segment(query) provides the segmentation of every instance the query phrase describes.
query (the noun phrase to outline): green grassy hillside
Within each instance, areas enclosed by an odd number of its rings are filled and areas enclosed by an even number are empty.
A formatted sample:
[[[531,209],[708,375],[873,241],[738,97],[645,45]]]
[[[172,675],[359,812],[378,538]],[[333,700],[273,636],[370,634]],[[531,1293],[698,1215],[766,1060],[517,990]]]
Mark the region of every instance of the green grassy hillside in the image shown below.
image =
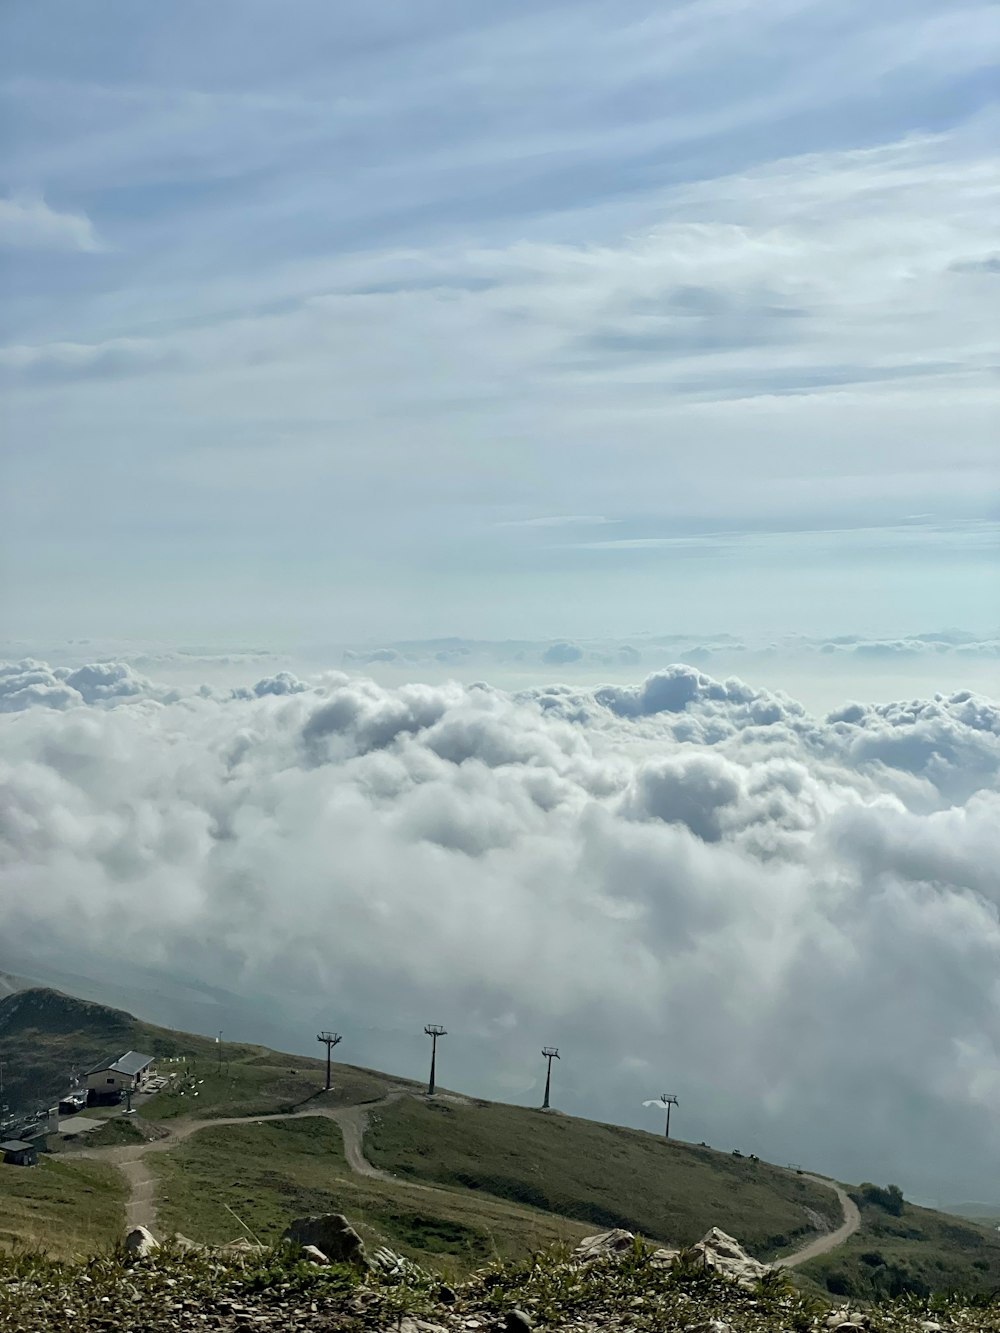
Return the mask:
[[[832,1230],[842,1221],[840,1206],[832,1191],[783,1169],[663,1138],[646,1132],[498,1104],[418,1101],[406,1098],[374,1115],[365,1140],[365,1153],[374,1164],[404,1179],[435,1182],[529,1205],[587,1223],[594,1230],[620,1226],[667,1243],[687,1245],[696,1241],[713,1225],[724,1227],[758,1257],[771,1257],[816,1236],[816,1218]]]
[[[108,1248],[121,1236],[124,1222],[125,1183],[117,1171],[104,1163],[43,1158],[37,1167],[28,1169],[0,1165],[0,1249],[19,1246],[36,1247],[57,1258],[67,1258]]]
[[[387,1245],[417,1260],[464,1272],[496,1256],[521,1256],[555,1242],[575,1243],[594,1228],[498,1200],[485,1199],[467,1191],[427,1190],[357,1177],[347,1166],[339,1126],[325,1119],[314,1117],[284,1123],[250,1124],[203,1129],[167,1153],[149,1158],[158,1179],[158,1215],[163,1232],[178,1231],[194,1240],[220,1244],[250,1233],[273,1244],[293,1217],[334,1211],[346,1214],[368,1242]]]
[[[39,1240],[54,1253],[99,1247],[119,1232],[125,1187],[110,1165],[78,1157],[164,1136],[178,1118],[210,1121],[225,1116],[247,1117],[249,1124],[207,1127],[147,1160],[161,1182],[160,1225],[209,1241],[231,1240],[243,1223],[265,1240],[274,1240],[293,1215],[331,1209],[346,1211],[366,1235],[429,1263],[439,1258],[464,1269],[494,1254],[518,1256],[538,1246],[619,1225],[661,1242],[688,1245],[715,1224],[739,1238],[757,1257],[773,1258],[840,1224],[840,1207],[832,1191],[793,1172],[630,1129],[514,1107],[442,1096],[433,1102],[415,1093],[373,1112],[364,1147],[370,1161],[396,1177],[391,1183],[358,1177],[346,1165],[339,1128],[321,1117],[283,1124],[254,1124],[253,1117],[294,1109],[371,1103],[406,1081],[350,1066],[334,1066],[334,1091],[323,1094],[324,1062],[243,1044],[218,1047],[213,1039],[159,1029],[125,1013],[35,987],[0,998],[0,1048],[10,1100],[47,1099],[63,1089],[68,1071],[130,1047],[147,1051],[175,1074],[170,1089],[147,1100],[131,1123],[112,1118],[106,1127],[31,1170],[0,1165],[0,1245]],[[874,1198],[861,1198],[863,1228],[847,1245],[802,1269],[805,1279],[834,1294],[853,1297],[957,1289],[978,1293],[1000,1288],[1000,1234],[987,1227],[904,1203],[894,1214]]]
[[[833,1294],[868,1299],[911,1292],[921,1295],[945,1291],[988,1293],[1000,1290],[1000,1234],[990,1228],[905,1202],[899,1217],[868,1201],[859,1193],[853,1194],[862,1214],[862,1227],[843,1247],[803,1267],[801,1272]]]

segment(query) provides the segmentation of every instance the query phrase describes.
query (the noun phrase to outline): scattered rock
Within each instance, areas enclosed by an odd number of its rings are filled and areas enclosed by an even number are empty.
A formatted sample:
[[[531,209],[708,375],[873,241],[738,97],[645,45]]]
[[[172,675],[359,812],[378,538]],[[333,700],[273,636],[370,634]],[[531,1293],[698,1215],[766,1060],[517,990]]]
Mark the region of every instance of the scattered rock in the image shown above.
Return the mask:
[[[680,1253],[679,1249],[658,1248],[653,1253],[651,1257],[651,1263],[656,1267],[669,1267],[677,1258]]]
[[[349,1263],[365,1268],[369,1267],[363,1242],[342,1214],[326,1214],[318,1216],[296,1219],[285,1230],[282,1237],[301,1246],[315,1246],[332,1263]]]
[[[302,1245],[301,1253],[301,1257],[308,1262],[321,1266],[325,1266],[329,1264],[329,1258],[318,1248],[312,1244]]]
[[[530,1317],[522,1310],[516,1308],[507,1312],[505,1316],[505,1333],[528,1333],[533,1327]]]
[[[627,1253],[632,1247],[635,1239],[632,1232],[617,1228],[596,1235],[584,1238],[573,1251],[573,1258],[580,1263],[590,1263],[603,1258]]]
[[[734,1238],[714,1226],[688,1253],[701,1258],[705,1266],[721,1273],[746,1286],[752,1286],[769,1270],[769,1266],[751,1257]]]
[[[368,1267],[379,1272],[382,1276],[402,1280],[406,1278],[425,1278],[429,1280],[431,1275],[411,1260],[381,1245],[372,1255],[368,1262]]]
[[[127,1253],[135,1257],[147,1257],[159,1248],[159,1243],[148,1229],[143,1226],[138,1226],[127,1233],[124,1239],[124,1248]]]

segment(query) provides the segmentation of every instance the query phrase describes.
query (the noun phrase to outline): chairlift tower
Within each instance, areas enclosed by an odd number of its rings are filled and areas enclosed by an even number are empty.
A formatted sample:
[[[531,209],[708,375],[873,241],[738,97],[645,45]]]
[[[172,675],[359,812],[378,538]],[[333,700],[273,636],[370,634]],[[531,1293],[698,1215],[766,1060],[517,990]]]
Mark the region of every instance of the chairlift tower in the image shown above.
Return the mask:
[[[669,1139],[670,1135],[670,1123],[671,1107],[679,1105],[678,1098],[672,1094],[661,1094],[660,1099],[666,1110],[666,1120],[665,1137]]]
[[[432,1055],[428,1093],[431,1096],[435,1094],[436,1062],[436,1044],[438,1038],[448,1034],[442,1025],[434,1024],[429,1024],[424,1027],[424,1033],[432,1038]]]
[[[317,1041],[326,1046],[326,1072],[325,1091],[331,1091],[331,1049],[343,1040],[340,1034],[325,1030],[317,1034]]]
[[[543,1057],[547,1059],[547,1070],[543,1105],[542,1109],[550,1109],[550,1095],[552,1060],[560,1058],[558,1048],[550,1047],[544,1047],[542,1050]]]

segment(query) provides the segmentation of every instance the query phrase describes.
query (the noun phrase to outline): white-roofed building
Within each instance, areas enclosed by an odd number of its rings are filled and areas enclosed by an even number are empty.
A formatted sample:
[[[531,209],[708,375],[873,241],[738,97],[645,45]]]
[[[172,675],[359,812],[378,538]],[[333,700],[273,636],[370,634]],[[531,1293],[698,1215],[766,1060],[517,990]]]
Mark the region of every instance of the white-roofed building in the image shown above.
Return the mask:
[[[120,1055],[109,1058],[87,1072],[86,1083],[90,1101],[117,1101],[123,1093],[140,1091],[147,1080],[154,1074],[153,1057],[133,1050]]]

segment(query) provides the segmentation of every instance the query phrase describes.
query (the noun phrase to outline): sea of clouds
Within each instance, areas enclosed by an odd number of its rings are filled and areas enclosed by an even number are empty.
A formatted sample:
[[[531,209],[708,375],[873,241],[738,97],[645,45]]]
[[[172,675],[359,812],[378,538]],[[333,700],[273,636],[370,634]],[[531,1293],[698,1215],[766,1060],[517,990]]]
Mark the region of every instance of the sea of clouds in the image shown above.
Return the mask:
[[[885,705],[848,704],[819,718],[788,697],[676,664],[636,684],[501,691],[484,683],[387,687],[338,671],[307,682],[285,672],[240,689],[160,687],[121,662],[61,668],[30,660],[0,667],[0,891],[5,959],[43,950],[92,975],[126,962],[224,987],[293,1022],[334,1024],[348,1035],[343,1058],[420,1072],[424,1021],[448,1026],[441,1081],[489,1096],[533,1102],[545,1041],[561,1045],[556,1101],[570,1111],[655,1127],[641,1101],[664,1090],[680,1095],[679,1134],[853,1176],[896,1180],[928,1197],[981,1197],[983,1178],[1000,1179],[1000,706],[968,691]]]

